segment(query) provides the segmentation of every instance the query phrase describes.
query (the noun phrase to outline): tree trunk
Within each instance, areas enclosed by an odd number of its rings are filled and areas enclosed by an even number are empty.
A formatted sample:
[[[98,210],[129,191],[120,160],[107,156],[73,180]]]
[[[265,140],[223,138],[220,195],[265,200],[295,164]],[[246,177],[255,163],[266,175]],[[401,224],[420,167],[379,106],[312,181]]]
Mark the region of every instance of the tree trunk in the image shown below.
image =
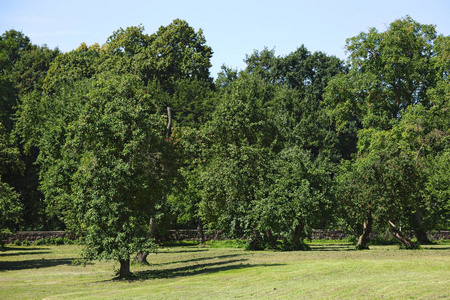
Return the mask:
[[[145,265],[149,265],[148,261],[147,260],[148,253],[143,251],[139,251],[136,255],[135,259],[138,264]]]
[[[171,112],[171,108],[169,107],[167,107],[168,119],[168,123],[166,129],[166,141],[168,141],[171,133],[172,117]]]
[[[124,260],[119,258],[120,267],[119,276],[120,278],[124,278],[129,276],[130,274],[130,259]]]
[[[249,240],[249,250],[262,250],[264,249],[262,241],[260,235],[259,231],[255,230],[253,230],[253,232]]]
[[[370,239],[369,237],[371,232],[372,232],[372,225],[373,221],[371,216],[369,216],[367,220],[363,223],[363,229],[362,233],[359,237],[356,245],[356,249],[359,250],[369,250],[369,248],[367,245]]]
[[[276,243],[277,241],[276,237],[274,237],[271,231],[271,229],[270,231],[269,229],[265,231],[265,234],[268,240],[270,249],[276,249],[277,247]]]
[[[138,264],[146,265],[150,265],[149,264],[147,260],[147,257],[149,253],[143,251],[139,251],[136,255],[135,259]],[[153,238],[155,237],[156,229],[156,221],[155,217],[151,217],[149,224],[149,228],[150,226],[147,236],[149,238]]]
[[[424,229],[423,226],[422,218],[420,213],[416,211],[413,215],[413,222],[415,235],[417,239],[417,241],[421,244],[431,244],[431,242],[428,238],[427,233]]]
[[[199,242],[202,244],[205,244],[205,236],[203,230],[203,224],[201,219],[199,219],[197,225],[197,230]]]
[[[153,218],[152,216],[149,223],[150,227],[148,234],[148,237],[151,238],[155,238],[156,236],[156,228],[157,222],[156,224],[156,219],[153,215]]]
[[[293,233],[292,234],[290,242],[290,246],[291,250],[295,251],[296,250],[309,250],[309,248],[304,242],[304,238],[306,237],[304,233],[304,228],[303,224],[298,224],[294,229]]]
[[[414,243],[399,230],[392,221],[389,220],[390,230],[390,231],[394,237],[400,241],[404,246],[407,249],[417,249],[418,247],[418,245]]]

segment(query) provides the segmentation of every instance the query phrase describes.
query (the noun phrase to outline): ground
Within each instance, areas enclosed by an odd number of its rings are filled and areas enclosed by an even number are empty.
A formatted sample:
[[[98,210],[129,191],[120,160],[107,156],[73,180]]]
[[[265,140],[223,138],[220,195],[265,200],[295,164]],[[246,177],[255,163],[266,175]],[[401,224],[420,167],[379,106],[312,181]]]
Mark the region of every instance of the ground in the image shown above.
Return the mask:
[[[191,245],[164,247],[156,254],[149,255],[150,266],[131,265],[134,278],[127,280],[117,280],[113,271],[119,267],[114,261],[93,262],[85,266],[72,262],[77,259],[81,248],[75,245],[53,246],[12,246],[0,254],[0,299],[192,299],[269,298],[273,299],[356,298],[360,299],[387,298],[395,299],[406,298],[428,299],[437,298],[450,298],[450,244],[424,246],[423,250],[399,250],[397,246],[372,246],[370,251],[355,251],[351,244],[335,242],[327,244],[311,244],[312,251],[286,252],[264,251],[248,251],[238,248],[213,248],[209,246]]]

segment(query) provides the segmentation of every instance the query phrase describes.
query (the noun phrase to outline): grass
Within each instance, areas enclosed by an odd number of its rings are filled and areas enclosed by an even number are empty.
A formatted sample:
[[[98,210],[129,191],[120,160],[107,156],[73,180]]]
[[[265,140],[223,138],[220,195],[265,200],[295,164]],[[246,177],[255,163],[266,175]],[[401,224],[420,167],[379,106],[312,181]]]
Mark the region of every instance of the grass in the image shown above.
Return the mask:
[[[368,299],[379,298],[402,299],[406,298],[423,299],[450,298],[450,245],[446,244],[423,246],[422,250],[400,250],[394,245],[374,246],[368,251],[355,251],[353,245],[347,242],[326,243],[319,241],[309,243],[312,251],[296,252],[262,251],[258,252],[246,251],[240,248],[214,248],[210,245],[183,244],[163,247],[158,254],[149,255],[150,266],[133,265],[134,278],[130,280],[117,280],[114,276],[114,271],[119,265],[111,261],[94,262],[84,267],[71,262],[76,259],[81,248],[77,245],[47,246],[9,246],[6,251],[0,253],[0,299],[205,299],[256,298],[269,299],[324,299],[349,298]]]

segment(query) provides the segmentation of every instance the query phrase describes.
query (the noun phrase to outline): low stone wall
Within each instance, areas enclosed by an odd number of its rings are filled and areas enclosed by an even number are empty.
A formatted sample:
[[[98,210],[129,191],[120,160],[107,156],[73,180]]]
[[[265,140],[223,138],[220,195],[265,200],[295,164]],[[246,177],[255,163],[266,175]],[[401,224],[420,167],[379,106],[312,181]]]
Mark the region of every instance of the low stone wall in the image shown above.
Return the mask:
[[[18,240],[22,241],[27,240],[31,242],[33,242],[40,239],[47,238],[45,239],[66,238],[71,238],[66,232],[62,231],[20,231],[10,235],[7,235],[5,242],[8,243],[12,243],[16,240]]]
[[[193,229],[181,229],[177,230],[169,230],[167,234],[159,238],[162,241],[168,241],[195,240],[199,239],[197,230]],[[342,240],[354,236],[345,231],[341,230],[327,230],[315,229],[312,234],[312,239],[319,240]],[[433,240],[441,240],[443,239],[450,240],[450,231],[434,231],[429,233],[429,237]],[[206,240],[212,240],[223,239],[221,232],[214,232],[212,233],[205,230],[204,233]],[[373,233],[372,238],[376,238],[377,234]],[[412,234],[407,234],[406,234],[412,238],[415,236]]]
[[[62,238],[68,238],[73,239],[73,237],[63,231],[19,231],[6,237],[4,241],[6,243],[13,243],[16,239],[21,241],[26,240],[33,242],[39,239],[47,238],[54,239],[59,237]],[[193,229],[180,229],[178,230],[169,230],[166,235],[159,237],[159,241],[172,241],[193,240],[197,240],[199,239],[197,230]],[[344,231],[336,230],[337,231],[327,230],[314,230],[312,238],[319,240],[341,240],[353,236]],[[443,239],[450,240],[450,231],[434,231],[429,233],[429,237],[433,240],[441,240]],[[223,239],[221,232],[209,232],[205,230],[204,233],[206,240],[214,240]]]

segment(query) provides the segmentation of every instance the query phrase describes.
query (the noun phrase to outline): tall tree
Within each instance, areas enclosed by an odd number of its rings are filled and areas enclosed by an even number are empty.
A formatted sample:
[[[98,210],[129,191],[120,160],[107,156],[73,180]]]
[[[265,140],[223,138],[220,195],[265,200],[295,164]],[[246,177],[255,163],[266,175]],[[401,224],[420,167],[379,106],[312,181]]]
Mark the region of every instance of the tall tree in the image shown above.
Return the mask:
[[[271,100],[273,96],[273,87],[261,80],[258,76],[243,74],[230,85],[228,92],[223,94],[223,97],[211,120],[204,129],[207,150],[206,155],[206,166],[200,176],[202,183],[202,200],[200,204],[202,214],[212,227],[221,229],[225,232],[232,235],[250,234],[257,229],[251,214],[252,207],[259,198],[258,194],[264,184],[272,151],[278,147],[276,126],[267,118],[267,112],[264,104]]]
[[[3,175],[13,172],[19,172],[23,171],[23,163],[20,159],[20,153],[11,141],[10,136],[0,122],[0,244],[2,244],[3,238],[3,233],[13,230],[17,230],[22,217],[23,205],[20,200],[20,196],[18,192],[6,182],[4,180]]]
[[[419,194],[423,189],[424,176],[423,172],[426,150],[422,151],[424,144],[436,127],[426,125],[428,118],[423,112],[435,106],[430,93],[435,87],[439,79],[445,72],[445,58],[446,49],[443,36],[438,38],[434,26],[420,24],[408,17],[390,23],[388,30],[380,33],[375,28],[347,40],[347,49],[350,53],[348,73],[339,75],[332,79],[326,90],[325,99],[331,107],[337,133],[342,145],[346,145],[349,153],[357,153],[354,166],[344,172],[359,174],[357,170],[368,170],[372,167],[378,171],[372,174],[369,181],[363,185],[366,191],[375,189],[372,195],[379,194],[379,199],[390,199],[392,213],[395,209],[403,214],[402,218],[408,218],[413,212],[415,221],[423,219],[420,214],[424,196]],[[391,179],[392,183],[378,186],[380,173],[388,177],[392,169],[400,175]],[[384,220],[390,223],[394,235],[400,234],[392,224],[402,219],[398,216],[391,218],[397,220]],[[366,210],[365,220],[359,222],[374,220],[374,216]],[[403,195],[388,191],[395,186],[396,191],[402,190]],[[385,165],[386,160],[397,165],[391,168]],[[419,234],[422,230],[416,230],[419,241],[424,234]],[[416,191],[412,191],[410,187],[415,187]],[[385,216],[391,214],[387,210]],[[413,225],[418,229],[422,226]],[[363,190],[358,192],[365,195]],[[408,194],[409,199],[403,197]],[[348,159],[352,156],[343,156]]]
[[[59,53],[58,49],[52,50],[44,46],[31,45],[29,38],[22,33],[14,30],[11,30],[4,33],[0,38],[0,63],[1,67],[0,76],[0,95],[2,106],[1,112],[5,133],[13,139],[12,141],[20,153],[20,159],[23,163],[24,167],[21,173],[15,172],[11,169],[7,170],[3,178],[12,186],[19,195],[20,201],[22,202],[23,212],[22,220],[18,226],[23,229],[47,229],[47,223],[44,211],[44,204],[42,201],[43,196],[38,190],[38,167],[34,164],[37,154],[36,148],[29,151],[24,151],[23,146],[19,141],[14,138],[17,122],[16,116],[17,112],[17,108],[21,105],[22,98],[31,93],[41,93],[43,89],[43,82],[51,63]]]
[[[134,75],[120,76],[105,74],[92,82],[90,91],[86,96],[85,104],[79,112],[78,118],[69,124],[61,159],[62,164],[75,166],[68,174],[71,188],[66,203],[66,218],[72,218],[71,224],[84,231],[86,244],[83,257],[87,259],[117,259],[120,263],[119,277],[128,277],[130,265],[130,255],[138,250],[149,252],[153,251],[153,244],[151,239],[146,238],[149,216],[164,194],[165,184],[163,180],[167,169],[169,152],[165,137],[166,121],[158,114],[152,100],[144,90],[142,81]]]

